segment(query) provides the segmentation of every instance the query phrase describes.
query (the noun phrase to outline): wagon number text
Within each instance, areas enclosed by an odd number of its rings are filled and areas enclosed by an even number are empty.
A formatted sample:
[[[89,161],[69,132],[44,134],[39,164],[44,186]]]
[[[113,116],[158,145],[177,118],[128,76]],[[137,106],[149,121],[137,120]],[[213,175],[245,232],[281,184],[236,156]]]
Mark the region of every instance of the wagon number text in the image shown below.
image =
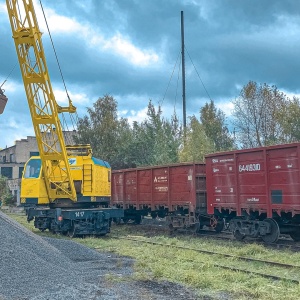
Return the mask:
[[[260,164],[249,164],[245,165],[239,165],[239,172],[247,172],[260,171],[261,169],[261,168]]]
[[[84,212],[75,212],[75,216],[78,217],[83,217],[84,216]]]

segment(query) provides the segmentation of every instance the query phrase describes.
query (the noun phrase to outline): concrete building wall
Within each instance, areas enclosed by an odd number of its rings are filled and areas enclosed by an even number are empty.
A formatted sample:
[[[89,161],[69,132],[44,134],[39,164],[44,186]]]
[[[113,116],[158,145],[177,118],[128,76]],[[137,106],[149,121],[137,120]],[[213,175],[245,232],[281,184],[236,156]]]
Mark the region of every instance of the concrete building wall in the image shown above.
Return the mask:
[[[38,148],[36,138],[31,136],[28,136],[27,139],[23,139],[15,142],[16,152],[16,162],[24,163],[29,159],[31,155],[29,154],[34,153],[38,154]]]

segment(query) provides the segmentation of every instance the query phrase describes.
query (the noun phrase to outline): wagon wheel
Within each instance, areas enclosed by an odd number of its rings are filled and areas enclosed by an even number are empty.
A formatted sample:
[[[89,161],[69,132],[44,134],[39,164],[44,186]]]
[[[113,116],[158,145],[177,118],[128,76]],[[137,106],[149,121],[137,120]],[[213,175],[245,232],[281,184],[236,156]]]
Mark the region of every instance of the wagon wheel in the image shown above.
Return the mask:
[[[268,218],[270,219],[265,219],[264,221],[270,224],[271,230],[271,232],[270,233],[266,235],[262,235],[261,238],[262,238],[264,242],[269,243],[273,243],[277,242],[277,241],[279,237],[280,232],[279,227],[277,223],[274,219]]]
[[[74,222],[71,226],[71,227],[67,232],[67,236],[71,238],[75,238],[76,237],[76,233],[74,232],[76,232],[76,228]]]
[[[225,219],[220,219],[222,220],[219,220],[215,228],[215,231],[219,233],[219,232],[223,231],[225,225],[224,220]]]
[[[225,223],[223,218],[219,219],[218,217],[212,216],[210,220],[210,226],[215,229],[215,230],[217,233],[221,232],[224,228]]]
[[[300,241],[300,231],[293,231],[295,232],[290,232],[290,235],[292,239],[296,242]]]
[[[236,240],[241,241],[245,238],[245,235],[241,233],[237,228],[233,233],[234,236]]]
[[[203,225],[200,225],[199,221],[198,223],[196,223],[190,226],[190,230],[194,233],[199,233],[200,231],[203,227]]]

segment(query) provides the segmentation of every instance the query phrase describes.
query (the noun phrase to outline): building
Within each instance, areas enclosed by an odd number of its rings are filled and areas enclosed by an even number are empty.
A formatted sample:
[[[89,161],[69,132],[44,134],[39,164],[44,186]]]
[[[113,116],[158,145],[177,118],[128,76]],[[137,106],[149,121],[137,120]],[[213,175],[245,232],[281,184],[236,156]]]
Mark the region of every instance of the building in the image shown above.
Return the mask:
[[[15,198],[18,206],[20,203],[20,197],[21,179],[25,164],[31,156],[38,156],[39,154],[36,138],[33,136],[28,136],[27,138],[15,141],[15,145],[4,149],[0,150],[0,174],[8,178],[8,186]],[[75,145],[74,138],[77,134],[76,131],[64,131],[65,140],[68,141],[68,144]]]

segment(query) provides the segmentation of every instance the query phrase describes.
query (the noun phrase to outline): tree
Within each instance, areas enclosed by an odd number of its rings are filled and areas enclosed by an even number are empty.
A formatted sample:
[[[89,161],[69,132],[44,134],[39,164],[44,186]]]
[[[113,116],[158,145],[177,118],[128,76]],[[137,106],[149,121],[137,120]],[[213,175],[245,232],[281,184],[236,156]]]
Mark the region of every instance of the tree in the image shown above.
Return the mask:
[[[197,119],[195,116],[189,118],[190,121],[186,129],[185,141],[179,154],[180,162],[187,162],[204,161],[205,156],[206,154],[214,152],[214,146],[212,141],[206,135],[204,127]]]
[[[7,185],[7,178],[0,175],[0,202],[4,205],[13,205],[14,203],[14,198],[12,194]]]
[[[162,111],[160,105],[157,110],[149,99],[147,114],[147,119],[140,123],[134,121],[133,128],[133,147],[135,155],[134,161],[136,165],[140,166],[147,165],[154,165],[178,162],[178,148],[180,144],[181,131],[176,114],[172,115],[171,122],[162,117]]]
[[[286,97],[283,93],[278,90],[276,86],[268,86],[267,84],[259,85],[251,80],[247,85],[242,88],[240,95],[237,99],[233,101],[234,107],[234,111],[233,113],[235,130],[237,133],[237,143],[241,145],[242,148],[248,148],[271,145],[280,142],[283,134],[282,129],[276,117],[281,108],[284,104]]]
[[[283,134],[282,142],[293,142],[300,141],[300,102],[299,98],[294,97],[292,100],[288,99],[277,113],[276,118],[278,122],[282,128]]]
[[[229,150],[233,149],[234,145],[233,139],[230,135],[228,128],[225,123],[225,114],[221,110],[216,108],[213,100],[211,100],[210,103],[206,103],[205,106],[200,109],[200,119],[207,137],[212,140],[216,151],[220,151]]]
[[[117,108],[117,101],[112,96],[106,95],[104,97],[100,98],[94,103],[92,108],[87,108],[88,115],[79,120],[78,127],[78,132],[79,136],[75,140],[76,143],[91,144],[93,151],[93,155],[109,162],[113,168],[118,168],[127,167],[128,159],[128,153],[124,150],[128,150],[131,139],[131,129],[127,120],[122,118],[118,119]]]

